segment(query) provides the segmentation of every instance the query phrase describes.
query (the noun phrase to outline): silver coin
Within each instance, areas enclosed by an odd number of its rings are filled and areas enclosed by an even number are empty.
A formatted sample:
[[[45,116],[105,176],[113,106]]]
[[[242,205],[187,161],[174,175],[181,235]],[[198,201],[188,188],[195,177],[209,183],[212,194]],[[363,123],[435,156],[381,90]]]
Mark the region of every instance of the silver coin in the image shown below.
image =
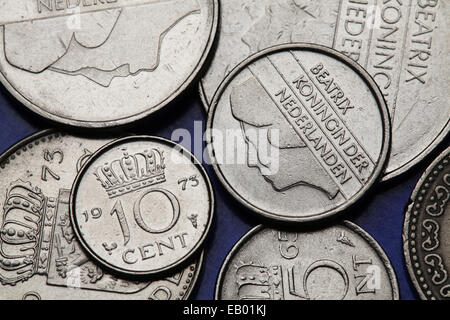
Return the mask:
[[[43,131],[24,139],[0,156],[0,203],[2,207],[0,218],[0,299],[97,299],[187,299],[196,281],[202,262],[202,258],[173,275],[164,279],[144,282],[138,282],[121,279],[100,267],[87,256],[74,234],[69,216],[69,200],[70,188],[77,172],[94,151],[112,139],[104,138],[95,139],[66,135],[50,131]]]
[[[216,32],[218,16],[218,0],[127,0],[105,1],[55,1],[51,0],[21,1],[0,0],[0,8],[0,80],[9,91],[28,108],[46,118],[66,124],[83,127],[102,127],[122,125],[142,118],[165,106],[183,91],[193,80],[206,59]]]
[[[322,219],[338,213],[354,204],[373,184],[381,174],[389,148],[390,130],[388,111],[381,93],[372,79],[360,66],[345,56],[331,49],[315,45],[299,44],[288,44],[264,50],[246,60],[229,75],[218,90],[209,113],[207,139],[209,153],[216,172],[222,182],[235,198],[251,209],[269,218],[285,221],[300,222]]]
[[[406,263],[410,276],[420,298],[431,300],[450,299],[450,279],[449,275],[450,269],[450,218],[450,148],[448,148],[431,164],[421,177],[412,194],[405,216],[403,235],[403,244]]]
[[[145,275],[156,274],[177,267],[198,251],[206,237],[212,222],[214,207],[214,197],[209,179],[204,169],[191,153],[175,143],[161,138],[144,136],[136,136],[117,140],[103,147],[92,156],[77,176],[73,186],[70,201],[71,216],[75,231],[85,249],[97,261],[109,268],[121,273],[133,275]]]
[[[362,229],[350,222],[343,222],[342,224],[315,231],[306,232],[282,231],[260,226],[253,229],[236,244],[228,255],[221,269],[216,285],[215,297],[219,300],[399,300],[399,291],[396,276],[389,259],[374,239]]]
[[[274,45],[292,42],[309,42],[331,47],[346,54],[356,61],[370,73],[380,87],[389,107],[392,121],[392,149],[383,180],[387,180],[403,173],[423,159],[450,131],[450,108],[448,94],[450,87],[446,71],[450,61],[450,7],[448,1],[436,0],[377,1],[321,0],[222,0],[221,5],[221,25],[217,47],[212,61],[201,82],[200,90],[204,105],[208,109],[221,82],[239,63],[252,54]]]

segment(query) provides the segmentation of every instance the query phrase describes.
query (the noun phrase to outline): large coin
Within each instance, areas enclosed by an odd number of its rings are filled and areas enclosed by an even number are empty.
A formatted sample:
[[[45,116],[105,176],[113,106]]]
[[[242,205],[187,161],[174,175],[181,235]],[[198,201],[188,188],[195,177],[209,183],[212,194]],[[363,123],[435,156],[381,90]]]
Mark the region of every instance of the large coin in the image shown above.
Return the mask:
[[[52,0],[22,1],[0,0],[0,80],[11,93],[28,108],[49,119],[74,126],[93,127],[116,126],[134,121],[152,113],[166,105],[185,89],[195,77],[205,60],[214,39],[218,17],[218,0],[127,0],[105,1],[56,1]]]
[[[430,166],[424,173],[413,191],[410,203],[407,208],[404,225],[403,236],[403,243],[406,262],[410,276],[419,295],[423,299],[450,299],[450,205],[450,148],[447,148]]]
[[[94,139],[60,134],[49,131],[43,131],[23,140],[4,153],[0,158],[0,203],[2,207],[0,218],[0,299],[178,299],[184,299],[188,297],[196,281],[201,264],[201,259],[193,263],[170,277],[156,281],[138,283],[119,278],[103,269],[88,258],[74,234],[69,216],[69,200],[70,188],[78,170],[92,153],[111,139],[103,138]]]
[[[384,177],[385,181],[404,172],[424,158],[450,131],[450,108],[448,94],[450,87],[447,72],[450,61],[450,4],[446,0],[362,1],[338,0],[222,0],[221,5],[221,24],[217,49],[210,65],[201,82],[201,93],[205,107],[209,108],[216,91],[223,79],[242,61],[250,55],[273,45],[291,42],[310,42],[332,47],[346,54],[356,61],[370,73],[380,87],[389,107],[392,121],[392,149]]]
[[[339,300],[399,300],[399,291],[395,273],[387,256],[373,238],[359,227],[349,222],[343,222],[342,224],[315,231],[305,232],[282,231],[259,226],[250,231],[236,244],[228,255],[222,267],[216,286],[215,299],[226,300],[320,300],[324,299]]]
[[[284,221],[301,222],[321,219],[335,214],[354,204],[373,184],[382,172],[389,146],[390,130],[388,111],[381,93],[372,78],[355,62],[334,50],[314,45],[290,45],[277,46],[260,52],[246,60],[230,74],[220,87],[209,112],[207,142],[214,168],[222,182],[235,198],[251,209],[267,217]]]
[[[161,138],[144,136],[136,136],[117,140],[103,147],[90,158],[78,175],[73,185],[70,202],[71,218],[77,235],[87,252],[103,265],[118,272],[133,275],[147,275],[159,273],[178,266],[198,251],[206,237],[212,222],[214,203],[213,191],[208,177],[204,169],[191,153],[172,142]]]

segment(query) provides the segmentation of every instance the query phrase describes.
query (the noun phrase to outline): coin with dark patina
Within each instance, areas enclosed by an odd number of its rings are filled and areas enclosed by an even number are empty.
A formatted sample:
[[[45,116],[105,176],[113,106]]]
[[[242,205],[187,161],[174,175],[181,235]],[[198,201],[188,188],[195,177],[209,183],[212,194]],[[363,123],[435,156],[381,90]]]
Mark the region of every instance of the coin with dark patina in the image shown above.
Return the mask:
[[[404,224],[403,237],[403,244],[406,263],[412,281],[421,299],[436,300],[450,299],[450,279],[449,275],[450,259],[450,205],[450,148],[448,148],[431,164],[421,177],[412,194],[410,203],[407,208]]]
[[[246,60],[233,71],[222,84],[215,97],[209,112],[207,136],[208,150],[215,170],[223,184],[232,195],[247,207],[266,217],[283,221],[303,222],[321,219],[334,215],[348,208],[364,195],[381,175],[388,151],[390,138],[390,125],[387,107],[380,91],[371,77],[356,63],[341,53],[321,46],[304,44],[278,46],[262,51]]]
[[[214,38],[218,19],[218,0],[127,0],[105,1],[55,1],[51,0],[23,1],[0,0],[0,80],[9,91],[28,108],[46,118],[66,124],[84,127],[107,127],[125,124],[142,118],[165,106],[177,96],[192,82],[206,59]]]
[[[88,257],[74,234],[69,216],[69,200],[70,188],[77,173],[89,157],[100,147],[111,140],[111,138],[92,138],[67,135],[50,131],[43,131],[21,141],[0,156],[0,295],[0,299],[85,299],[89,300],[108,299],[186,299],[194,286],[201,266],[202,257],[171,276],[163,279],[139,283],[119,278],[98,265],[95,261]],[[92,219],[101,219],[101,212],[90,212]]]
[[[221,27],[219,33],[217,46],[211,63],[201,81],[200,90],[204,105],[208,109],[221,82],[238,64],[252,54],[278,44],[297,42],[306,42],[324,45],[342,52],[364,67],[373,77],[379,86],[388,105],[392,122],[392,149],[383,179],[387,180],[403,173],[420,161],[447,135],[450,129],[450,108],[448,94],[450,88],[447,72],[450,61],[450,6],[446,0],[365,1],[335,0],[222,0],[220,4]]]
[[[177,267],[198,251],[206,237],[212,222],[214,203],[213,191],[205,170],[192,154],[177,144],[161,138],[145,136],[134,136],[117,140],[101,148],[88,161],[78,175],[73,185],[70,202],[71,216],[75,231],[86,251],[98,262],[115,271],[132,275],[147,275],[160,273]]]
[[[216,286],[215,298],[221,300],[399,300],[399,291],[395,273],[388,258],[376,241],[362,229],[349,221],[320,230],[300,232],[277,230],[260,226],[255,228],[241,238],[228,255],[221,269]]]

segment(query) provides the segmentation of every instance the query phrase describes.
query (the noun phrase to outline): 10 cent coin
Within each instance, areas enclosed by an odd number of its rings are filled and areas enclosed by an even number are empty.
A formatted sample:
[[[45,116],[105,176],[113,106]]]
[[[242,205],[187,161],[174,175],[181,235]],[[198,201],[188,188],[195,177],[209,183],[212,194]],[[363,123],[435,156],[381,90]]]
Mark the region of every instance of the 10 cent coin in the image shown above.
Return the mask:
[[[95,300],[102,299],[112,300],[119,299],[187,299],[196,281],[202,261],[201,257],[169,277],[152,281],[135,282],[119,278],[101,267],[86,254],[74,233],[69,215],[69,202],[70,188],[77,173],[93,152],[112,139],[107,137],[94,139],[80,136],[73,136],[52,131],[43,131],[26,138],[12,147],[0,157],[0,299],[16,300],[23,299],[59,299]]]
[[[115,271],[132,275],[147,275],[159,273],[178,266],[198,251],[206,237],[213,218],[214,200],[212,188],[205,170],[192,154],[175,143],[161,138],[144,136],[134,136],[117,140],[103,147],[90,158],[78,175],[73,185],[70,202],[71,216],[75,231],[86,251],[98,262]]]

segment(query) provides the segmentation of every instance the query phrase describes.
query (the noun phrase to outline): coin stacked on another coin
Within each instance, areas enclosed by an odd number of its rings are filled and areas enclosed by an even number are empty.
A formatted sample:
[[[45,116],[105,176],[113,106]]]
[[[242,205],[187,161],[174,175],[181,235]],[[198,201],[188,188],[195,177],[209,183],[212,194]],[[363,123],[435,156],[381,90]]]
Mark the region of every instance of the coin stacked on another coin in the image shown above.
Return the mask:
[[[1,203],[3,207],[0,217],[0,265],[1,299],[187,299],[196,283],[203,259],[203,245],[212,223],[214,212],[214,197],[211,185],[203,167],[190,152],[170,141],[152,136],[127,137],[122,133],[110,133],[107,137],[99,132],[75,134],[63,132],[43,131],[27,138],[13,146],[1,156],[0,163]],[[203,65],[212,46],[217,29],[219,4],[217,0],[125,0],[89,3],[85,2],[25,1],[15,2],[0,0],[0,23],[1,42],[0,81],[26,107],[47,119],[75,127],[92,128],[114,127],[134,122],[164,107],[181,94],[194,80]]]
[[[0,159],[0,188],[7,191],[0,194],[2,206],[0,237],[1,299],[184,299],[188,297],[197,279],[203,258],[199,252],[190,260],[183,264],[178,263],[166,274],[137,282],[133,278],[119,277],[107,266],[102,266],[99,259],[84,250],[83,238],[78,238],[70,215],[71,187],[76,176],[86,179],[82,169],[85,164],[89,165],[91,157],[97,157],[96,150],[111,141],[113,137],[91,138],[84,136],[75,136],[48,130],[29,137],[18,143],[3,154]],[[111,170],[118,170],[130,159],[140,161],[135,169],[153,168],[128,185],[133,186],[142,183],[142,189],[123,187],[123,194],[128,193],[161,193],[148,200],[156,210],[150,216],[145,207],[146,220],[140,219],[141,224],[157,222],[162,225],[175,208],[173,220],[179,225],[164,227],[168,230],[164,233],[162,229],[155,230],[161,234],[161,241],[136,249],[134,256],[142,254],[150,260],[150,250],[168,255],[175,251],[175,245],[188,247],[191,255],[195,253],[191,236],[195,228],[186,214],[191,212],[185,206],[187,202],[181,201],[164,188],[169,183],[177,185],[170,152],[174,144],[158,139],[144,137],[140,139],[151,142],[142,147],[143,156],[131,153],[126,159],[120,153],[117,161],[111,161]],[[93,205],[84,211],[77,211],[84,225],[93,224],[98,226],[91,235],[102,242],[99,247],[108,257],[115,258],[120,251],[127,260],[132,258],[122,248],[123,244],[114,238],[108,243],[108,232],[120,236],[121,229],[133,215],[133,207],[129,208],[129,202],[111,207],[101,201],[101,192],[92,193],[94,185],[84,189],[89,193],[84,201],[93,201]],[[213,198],[208,180],[198,164],[183,163],[184,168],[192,167],[193,171],[198,170],[198,185],[206,199],[197,206],[204,207],[197,226],[204,237],[212,217]],[[136,243],[143,234],[136,234],[136,227],[130,222],[131,230],[123,230],[124,237]],[[93,176],[93,182],[102,188],[106,181],[99,181]],[[112,171],[121,180],[125,174]],[[115,198],[119,204],[122,199],[118,193]],[[99,167],[99,174],[105,166],[103,161]],[[173,192],[182,193],[181,187]],[[162,255],[158,255],[158,260],[163,260]],[[178,206],[173,208],[171,200]],[[124,212],[124,207],[132,212]],[[152,187],[159,183],[158,189]],[[161,143],[166,150],[161,150]],[[181,206],[183,215],[179,212]],[[164,198],[167,193],[170,197]]]
[[[211,130],[208,138],[210,154],[216,171],[221,181],[235,198],[254,211],[270,219],[292,224],[322,220],[328,217],[340,215],[366,194],[382,174],[388,151],[391,131],[387,106],[377,85],[364,69],[344,55],[321,46],[308,44],[289,44],[272,47],[254,55],[242,63],[225,79],[214,98],[209,113],[208,125]],[[399,299],[397,280],[387,256],[368,234],[349,222],[344,225],[300,232],[258,228],[245,235],[229,254],[217,282],[216,297],[223,299],[307,300],[326,299]],[[221,156],[230,143],[229,136],[213,136],[217,132],[221,133],[234,128],[241,134],[242,144],[234,150],[248,157],[243,163],[227,163]]]
[[[266,300],[299,299],[399,299],[397,281],[389,260],[372,238],[349,221],[339,225],[327,224],[324,219],[351,211],[357,201],[370,193],[370,187],[379,180],[389,180],[405,172],[420,161],[447,136],[450,128],[450,107],[448,101],[448,77],[442,65],[450,57],[448,16],[450,7],[443,1],[318,1],[229,1],[221,1],[221,23],[217,47],[211,62],[200,83],[200,92],[208,117],[208,137],[209,149],[215,171],[226,188],[239,202],[265,218],[265,224],[250,231],[233,248],[224,262],[216,286],[216,299]],[[429,219],[422,223],[420,236],[416,217],[408,230],[410,211],[421,208],[418,203],[408,211],[405,223],[405,252],[409,269],[421,297],[448,298],[448,261],[441,244],[440,223]],[[429,208],[446,212],[448,189],[439,185],[431,197]],[[355,232],[379,250],[378,261],[372,254],[366,243],[360,243]],[[243,161],[228,162],[230,150],[234,151]],[[319,220],[324,223],[321,227],[304,224]],[[235,135],[222,134],[228,130],[241,131]],[[418,253],[424,250],[430,253],[424,257]],[[279,222],[274,230],[271,220]],[[422,248],[417,249],[420,238]]]
[[[215,299],[237,300],[400,299],[400,294],[394,268],[381,247],[368,233],[344,217],[370,196],[375,185],[403,174],[426,157],[448,134],[450,127],[449,82],[446,67],[450,61],[448,3],[440,1],[261,0],[122,0],[89,4],[41,0],[32,2],[0,0],[0,81],[13,96],[34,113],[68,128],[42,131],[20,141],[0,156],[0,299],[139,299],[162,300],[187,299],[197,282],[215,212],[214,188],[202,163],[192,153],[173,141],[150,135],[131,135],[116,128],[152,116],[157,119],[159,109],[173,105],[196,79],[207,115],[206,145],[213,170],[233,200],[258,221],[231,249],[217,277]],[[416,187],[406,211],[403,236],[406,265],[421,299],[445,299],[450,297],[448,242],[445,235],[450,188],[448,149],[426,171]],[[92,130],[74,133],[74,128]],[[105,132],[101,130],[113,127],[117,130]]]

